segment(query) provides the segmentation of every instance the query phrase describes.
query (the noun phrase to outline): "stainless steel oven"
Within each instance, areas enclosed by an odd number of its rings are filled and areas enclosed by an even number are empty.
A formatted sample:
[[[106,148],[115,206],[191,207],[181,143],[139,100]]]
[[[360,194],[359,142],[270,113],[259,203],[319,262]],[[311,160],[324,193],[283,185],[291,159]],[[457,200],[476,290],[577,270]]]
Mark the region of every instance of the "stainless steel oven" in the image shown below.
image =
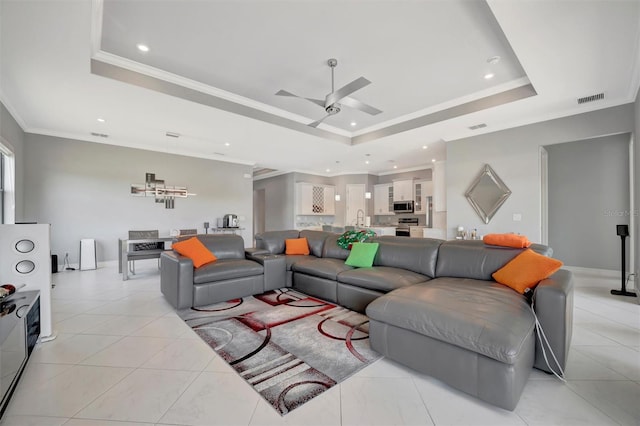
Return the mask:
[[[396,229],[396,236],[410,237],[410,226],[418,226],[418,218],[400,218],[398,221],[398,226]]]

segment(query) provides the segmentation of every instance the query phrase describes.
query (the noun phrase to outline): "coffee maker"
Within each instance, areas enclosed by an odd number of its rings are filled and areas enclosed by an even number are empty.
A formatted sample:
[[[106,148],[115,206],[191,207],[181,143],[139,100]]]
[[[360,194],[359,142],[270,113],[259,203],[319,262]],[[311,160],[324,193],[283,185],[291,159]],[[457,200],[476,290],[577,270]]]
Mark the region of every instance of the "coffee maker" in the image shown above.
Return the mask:
[[[233,214],[225,214],[223,218],[223,227],[226,228],[237,228],[238,226],[238,220],[237,215]]]

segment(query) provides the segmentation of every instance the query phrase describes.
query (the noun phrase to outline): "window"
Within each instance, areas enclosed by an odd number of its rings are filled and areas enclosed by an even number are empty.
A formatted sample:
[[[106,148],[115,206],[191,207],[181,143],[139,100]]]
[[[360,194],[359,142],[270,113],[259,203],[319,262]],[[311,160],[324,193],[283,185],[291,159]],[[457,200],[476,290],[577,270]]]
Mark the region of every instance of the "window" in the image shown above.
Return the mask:
[[[0,144],[0,223],[15,223],[15,194],[14,157],[11,150],[7,147],[7,143],[3,144],[4,140]]]

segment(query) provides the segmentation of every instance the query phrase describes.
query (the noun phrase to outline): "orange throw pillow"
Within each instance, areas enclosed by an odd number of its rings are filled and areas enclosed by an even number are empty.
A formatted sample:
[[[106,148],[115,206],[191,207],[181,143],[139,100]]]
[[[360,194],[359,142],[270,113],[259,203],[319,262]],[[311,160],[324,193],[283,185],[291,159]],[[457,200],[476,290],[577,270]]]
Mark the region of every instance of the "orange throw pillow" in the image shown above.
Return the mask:
[[[547,278],[558,270],[564,264],[560,261],[537,253],[529,248],[518,255],[510,261],[503,267],[494,273],[492,277],[499,283],[510,287],[521,294],[528,288],[532,289],[542,280]]]
[[[306,238],[300,238],[296,239],[285,239],[285,254],[290,255],[309,255],[310,253],[308,242]]]
[[[484,243],[490,245],[509,247],[516,248],[526,248],[530,247],[531,243],[526,236],[514,234],[488,234],[483,237]]]
[[[191,259],[196,269],[206,264],[213,262],[217,260],[216,256],[196,237],[193,237],[188,239],[178,242],[172,244],[172,249],[176,251],[180,254]]]

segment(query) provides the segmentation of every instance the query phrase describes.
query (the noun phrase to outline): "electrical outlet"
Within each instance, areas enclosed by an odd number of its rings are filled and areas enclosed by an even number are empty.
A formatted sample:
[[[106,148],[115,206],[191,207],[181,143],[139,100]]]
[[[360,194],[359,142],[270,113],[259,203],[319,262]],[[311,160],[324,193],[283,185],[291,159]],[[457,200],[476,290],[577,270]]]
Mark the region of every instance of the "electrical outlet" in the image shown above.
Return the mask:
[[[522,219],[522,214],[518,213],[514,213],[513,216],[513,221],[521,221]]]

